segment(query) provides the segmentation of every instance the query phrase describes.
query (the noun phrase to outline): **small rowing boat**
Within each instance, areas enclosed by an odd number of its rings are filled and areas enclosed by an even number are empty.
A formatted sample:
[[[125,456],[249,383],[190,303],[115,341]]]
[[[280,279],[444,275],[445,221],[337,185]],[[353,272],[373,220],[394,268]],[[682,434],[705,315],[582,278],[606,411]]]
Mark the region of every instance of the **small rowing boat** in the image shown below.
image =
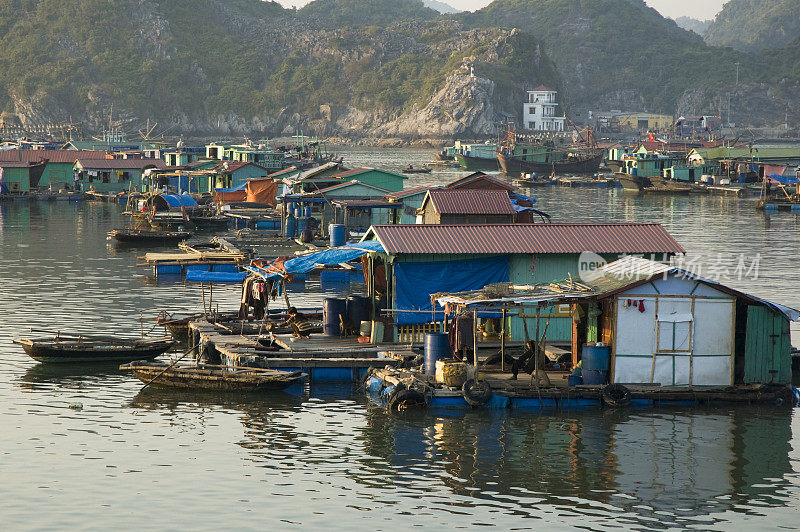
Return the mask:
[[[67,337],[57,336],[53,338],[16,339],[12,342],[21,345],[26,353],[33,359],[43,363],[124,362],[135,360],[151,360],[167,351],[175,345],[175,341],[164,339],[129,339],[114,337]]]
[[[141,361],[134,361],[120,366],[121,370],[132,371],[134,376],[143,382],[152,386],[167,387],[186,389],[199,389],[244,392],[278,390],[284,389],[307,378],[307,374],[297,371],[290,371],[255,368],[230,368],[199,366],[172,366]]]

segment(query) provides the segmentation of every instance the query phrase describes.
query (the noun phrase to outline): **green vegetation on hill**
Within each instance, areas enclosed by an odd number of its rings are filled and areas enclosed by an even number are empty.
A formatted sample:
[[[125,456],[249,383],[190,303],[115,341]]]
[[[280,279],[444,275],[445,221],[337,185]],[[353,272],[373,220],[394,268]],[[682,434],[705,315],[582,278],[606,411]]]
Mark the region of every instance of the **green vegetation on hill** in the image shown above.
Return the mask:
[[[348,106],[389,121],[400,113],[426,106],[461,66],[464,57],[475,56],[475,74],[493,80],[496,109],[518,114],[526,88],[543,83],[558,88],[567,104],[671,113],[687,89],[705,89],[722,95],[735,82],[735,62],[740,64],[740,83],[765,82],[780,88],[800,81],[800,40],[756,55],[708,46],[699,35],[685,30],[638,0],[498,0],[476,13],[441,15],[416,0],[317,0],[297,11],[259,0],[0,0],[0,111],[19,111],[40,121],[88,121],[90,126],[104,124],[112,103],[117,117],[185,124],[209,124],[231,117],[235,121],[283,122],[295,113],[307,120],[321,119],[321,106],[343,109]],[[798,4],[800,0],[763,0],[769,13]],[[785,16],[781,31],[789,35],[798,18]],[[734,5],[756,5],[748,0],[733,0],[723,13],[734,13]]]
[[[688,87],[719,86],[733,81],[728,72],[740,56],[734,51],[708,48],[699,35],[678,27],[674,21],[664,18],[640,0],[497,0],[483,9],[463,16],[471,26],[482,26],[490,23],[525,29],[542,40],[548,55],[554,60],[565,79],[570,100],[577,103],[589,104],[612,100],[612,96],[623,91],[633,91],[635,101],[630,102],[652,111],[672,113],[676,102]]]
[[[92,116],[95,125],[103,123],[113,102],[115,115],[196,123],[233,113],[245,119],[297,113],[309,120],[319,117],[321,105],[357,107],[365,111],[390,115],[427,104],[466,55],[477,54],[503,33],[498,30],[469,34],[455,23],[419,20],[439,16],[416,0],[320,0],[295,13],[273,2],[254,0],[183,0],[179,2],[143,2],[136,0],[0,0],[0,26],[8,29],[0,39],[0,110],[15,110],[15,104],[33,104],[49,119],[62,120]],[[503,88],[526,76],[542,82],[557,83],[557,72],[545,57],[541,63],[548,66],[543,78],[535,64],[497,63],[478,57]],[[317,17],[333,17],[335,12],[341,21],[326,29],[312,21]],[[417,19],[386,30],[389,21],[412,16]],[[536,46],[531,34],[516,40],[521,47]],[[511,50],[509,57],[524,56],[526,50]],[[514,100],[500,89],[497,99]]]
[[[712,46],[729,46],[746,52],[757,52],[764,49],[784,47],[800,36],[800,0],[730,0],[723,8],[704,34],[706,41]]]
[[[358,0],[317,0],[308,4],[298,11],[298,16],[328,27],[379,25],[387,25],[397,21],[414,19],[427,20],[437,17],[439,13],[432,9],[424,6],[421,0],[394,0],[390,1]]]

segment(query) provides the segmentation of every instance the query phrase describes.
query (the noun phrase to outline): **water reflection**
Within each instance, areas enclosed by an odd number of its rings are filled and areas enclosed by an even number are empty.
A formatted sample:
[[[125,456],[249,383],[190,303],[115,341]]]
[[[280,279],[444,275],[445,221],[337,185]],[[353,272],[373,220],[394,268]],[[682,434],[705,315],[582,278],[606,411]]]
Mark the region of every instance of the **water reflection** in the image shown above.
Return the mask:
[[[473,412],[463,416],[441,417],[416,416],[388,417],[381,411],[370,411],[363,434],[366,454],[382,457],[384,465],[365,462],[375,475],[387,475],[386,464],[399,481],[406,473],[423,471],[438,478],[451,493],[473,499],[467,505],[480,504],[475,499],[504,503],[508,511],[532,515],[541,513],[543,504],[590,516],[615,514],[619,523],[648,527],[657,522],[683,526],[753,503],[753,498],[766,497],[774,501],[777,492],[791,485],[784,478],[793,472],[788,456],[791,437],[789,412],[744,408],[730,410],[695,411],[665,410],[634,412],[624,410],[588,412],[563,416],[535,416]]]

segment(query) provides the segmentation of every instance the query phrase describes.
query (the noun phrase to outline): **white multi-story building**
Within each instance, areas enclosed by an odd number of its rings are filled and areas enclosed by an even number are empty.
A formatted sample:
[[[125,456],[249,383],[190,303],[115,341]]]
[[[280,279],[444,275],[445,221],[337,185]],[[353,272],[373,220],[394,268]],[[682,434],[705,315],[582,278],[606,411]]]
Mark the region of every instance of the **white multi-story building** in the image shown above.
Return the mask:
[[[527,91],[528,97],[526,102],[523,106],[523,123],[525,128],[529,130],[563,132],[565,129],[566,118],[562,116],[557,116],[556,109],[558,105],[555,98],[557,91],[554,91],[543,85],[542,85],[530,91]]]

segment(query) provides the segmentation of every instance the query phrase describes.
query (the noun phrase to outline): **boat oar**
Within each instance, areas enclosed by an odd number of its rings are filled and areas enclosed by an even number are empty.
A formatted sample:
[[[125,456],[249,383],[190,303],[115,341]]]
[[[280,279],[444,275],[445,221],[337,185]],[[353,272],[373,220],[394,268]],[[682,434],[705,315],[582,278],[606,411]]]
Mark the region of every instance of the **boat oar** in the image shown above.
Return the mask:
[[[149,381],[141,388],[140,392],[147,388],[148,386],[174,366],[181,360],[189,354],[198,348],[200,344],[198,344],[190,349],[180,357],[167,366],[167,367]]]

